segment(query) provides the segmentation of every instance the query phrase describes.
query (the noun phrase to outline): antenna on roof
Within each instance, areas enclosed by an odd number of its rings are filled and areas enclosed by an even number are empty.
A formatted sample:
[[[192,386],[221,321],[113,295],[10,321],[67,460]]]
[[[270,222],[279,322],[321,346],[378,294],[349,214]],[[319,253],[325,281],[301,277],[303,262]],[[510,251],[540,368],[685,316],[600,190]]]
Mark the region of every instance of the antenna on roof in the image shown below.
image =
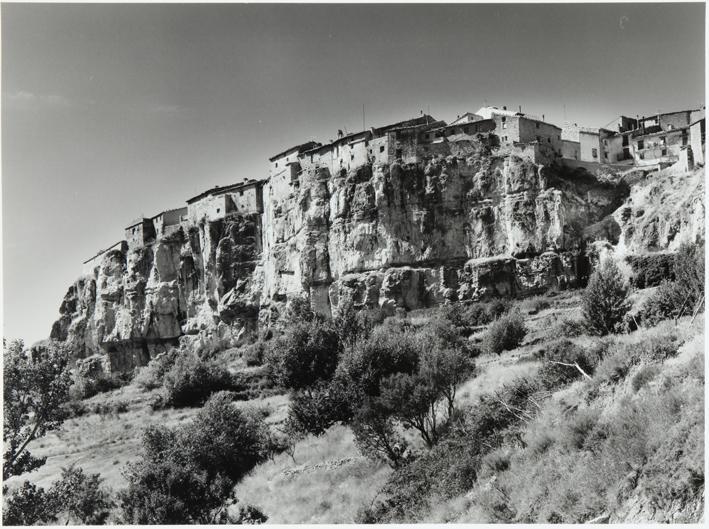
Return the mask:
[[[365,105],[363,102],[362,107],[362,130],[365,130]]]

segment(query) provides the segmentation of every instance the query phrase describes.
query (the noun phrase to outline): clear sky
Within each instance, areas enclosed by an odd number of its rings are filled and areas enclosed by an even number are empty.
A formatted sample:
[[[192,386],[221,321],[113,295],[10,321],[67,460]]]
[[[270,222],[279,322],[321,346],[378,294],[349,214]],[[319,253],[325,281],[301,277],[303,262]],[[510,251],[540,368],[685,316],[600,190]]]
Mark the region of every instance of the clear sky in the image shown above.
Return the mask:
[[[47,337],[65,291],[81,272],[81,262],[123,237],[123,228],[133,218],[184,205],[185,199],[211,186],[267,176],[267,157],[309,139],[324,141],[335,138],[337,129],[360,130],[364,103],[367,128],[419,115],[421,109],[444,121],[487,104],[518,108],[561,125],[565,118],[588,126],[603,126],[619,114],[634,115],[698,107],[704,101],[704,4],[672,4],[383,6],[263,5],[37,5],[2,4],[2,174],[4,335],[30,342]]]

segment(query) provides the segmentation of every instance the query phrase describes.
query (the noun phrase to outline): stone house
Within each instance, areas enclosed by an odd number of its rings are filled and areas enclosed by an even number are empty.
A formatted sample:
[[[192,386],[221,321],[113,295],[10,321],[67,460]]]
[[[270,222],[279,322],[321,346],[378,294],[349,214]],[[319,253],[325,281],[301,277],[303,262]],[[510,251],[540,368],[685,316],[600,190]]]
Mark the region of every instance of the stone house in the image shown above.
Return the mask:
[[[161,212],[153,217],[151,218],[156,233],[156,237],[160,237],[175,232],[179,227],[181,222],[187,215],[188,211],[188,207],[182,207]]]
[[[95,255],[82,263],[82,273],[85,275],[92,275],[96,267],[100,265],[103,257],[107,252],[114,251],[119,251],[123,253],[127,252],[128,248],[127,241],[123,240],[117,242],[105,249],[100,251]]]
[[[690,141],[694,163],[697,164],[704,165],[705,161],[705,123],[704,110],[700,111],[692,116],[693,121],[690,125],[689,129],[690,133]]]
[[[263,194],[264,180],[249,179],[239,183],[221,187],[217,186],[187,200],[187,218],[195,224],[202,220],[213,221],[234,213],[246,214],[263,212]]]
[[[154,226],[151,218],[140,217],[134,221],[125,228],[125,239],[129,249],[133,249],[142,247],[149,243],[154,242],[156,234]]]

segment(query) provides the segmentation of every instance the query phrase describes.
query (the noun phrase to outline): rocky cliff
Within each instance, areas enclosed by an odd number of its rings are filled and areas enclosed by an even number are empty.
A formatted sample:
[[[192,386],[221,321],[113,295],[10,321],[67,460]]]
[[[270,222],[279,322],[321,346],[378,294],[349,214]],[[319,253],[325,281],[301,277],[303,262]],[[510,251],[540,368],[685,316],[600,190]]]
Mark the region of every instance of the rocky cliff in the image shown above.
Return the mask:
[[[92,273],[78,279],[67,292],[50,337],[70,342],[79,358],[98,353],[106,354],[112,370],[122,371],[143,363],[184,336],[204,344],[235,345],[249,328],[269,325],[293,296],[307,296],[316,310],[329,315],[347,302],[359,307],[380,307],[387,313],[436,305],[449,300],[477,300],[497,296],[519,296],[553,287],[564,288],[582,281],[588,273],[587,242],[595,238],[619,237],[629,247],[644,239],[630,234],[627,218],[640,218],[636,211],[623,213],[633,199],[626,184],[600,181],[582,170],[572,171],[557,165],[543,166],[513,152],[494,151],[480,143],[457,144],[448,156],[438,156],[417,164],[368,164],[332,175],[326,168],[305,165],[297,180],[286,183],[269,182],[265,187],[263,214],[233,215],[214,221],[183,222],[177,231],[142,247],[108,252]],[[704,213],[699,190],[690,216],[699,228]],[[614,225],[612,230],[588,230],[589,226]],[[667,245],[668,238],[657,237],[657,246]]]

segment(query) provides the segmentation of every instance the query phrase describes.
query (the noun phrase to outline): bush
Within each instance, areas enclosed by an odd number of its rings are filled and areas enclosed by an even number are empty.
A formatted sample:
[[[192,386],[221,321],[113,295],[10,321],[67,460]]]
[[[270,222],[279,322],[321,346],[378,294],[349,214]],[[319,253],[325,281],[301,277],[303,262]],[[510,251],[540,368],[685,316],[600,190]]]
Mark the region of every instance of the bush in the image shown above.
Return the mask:
[[[200,406],[214,393],[221,391],[239,391],[244,389],[235,377],[226,369],[212,361],[206,361],[201,359],[194,353],[186,351],[178,354],[174,363],[164,377],[163,384],[166,402],[175,407]]]
[[[102,480],[98,474],[85,474],[82,468],[71,467],[62,469],[61,479],[53,484],[49,492],[59,511],[67,515],[66,524],[99,525],[105,524],[113,506],[110,492],[101,485]]]
[[[646,365],[641,368],[636,374],[633,378],[632,383],[632,387],[635,392],[639,391],[657,376],[660,372],[660,368],[656,365]]]
[[[646,300],[639,314],[641,320],[650,325],[655,325],[663,319],[676,318],[698,311],[703,307],[704,289],[704,243],[696,244],[682,244],[674,260],[674,281],[663,281],[651,297]]]
[[[588,375],[592,375],[594,366],[587,356],[585,352],[581,347],[566,339],[562,339],[550,345],[549,349],[544,353],[544,363],[538,373],[539,378],[543,386],[547,389],[553,391],[583,376],[576,365]]]
[[[584,316],[589,330],[597,334],[602,335],[618,332],[626,314],[630,308],[628,300],[628,290],[623,280],[620,270],[612,259],[605,259],[592,275],[582,297],[582,304]]]
[[[247,366],[251,367],[255,366],[259,366],[263,365],[265,357],[266,351],[266,345],[263,341],[258,341],[246,347],[243,353],[243,358]]]
[[[41,523],[50,524],[56,522],[56,507],[50,495],[43,489],[28,481],[25,481],[22,486],[15,490],[8,496],[4,490],[5,502],[2,518],[3,525],[8,526],[37,525]]]
[[[127,489],[120,493],[120,506],[126,523],[157,524],[215,523],[228,521],[226,507],[235,501],[233,494],[234,485],[257,464],[265,459],[271,446],[270,437],[261,416],[255,412],[241,411],[232,404],[230,396],[219,392],[211,398],[190,424],[173,429],[162,427],[148,427],[143,438],[143,453],[141,459],[128,465],[125,474],[128,484]]]
[[[527,331],[522,317],[519,312],[514,312],[501,317],[490,325],[483,338],[482,348],[486,353],[500,355],[503,351],[514,349],[520,345]]]
[[[154,358],[145,366],[139,369],[134,379],[135,384],[139,387],[145,390],[150,390],[162,387],[165,375],[173,365],[179,353],[177,349],[173,348],[168,351],[160,354]]]
[[[306,389],[295,391],[292,395],[289,409],[288,424],[297,433],[308,433],[318,436],[324,434],[327,429],[339,422],[348,422],[353,416],[353,407],[350,398],[351,393],[342,380],[336,379],[330,382],[320,382]]]
[[[290,389],[301,389],[309,386],[318,381],[329,380],[332,376],[337,366],[340,344],[338,335],[331,325],[318,319],[314,319],[309,321],[294,323],[287,328],[283,335],[272,342],[266,356],[266,360],[271,368],[274,379],[284,387]]]
[[[631,280],[632,286],[640,289],[657,286],[663,281],[674,281],[675,277],[674,272],[675,255],[671,254],[652,254],[641,256],[628,256],[626,260],[631,266],[633,273]]]

